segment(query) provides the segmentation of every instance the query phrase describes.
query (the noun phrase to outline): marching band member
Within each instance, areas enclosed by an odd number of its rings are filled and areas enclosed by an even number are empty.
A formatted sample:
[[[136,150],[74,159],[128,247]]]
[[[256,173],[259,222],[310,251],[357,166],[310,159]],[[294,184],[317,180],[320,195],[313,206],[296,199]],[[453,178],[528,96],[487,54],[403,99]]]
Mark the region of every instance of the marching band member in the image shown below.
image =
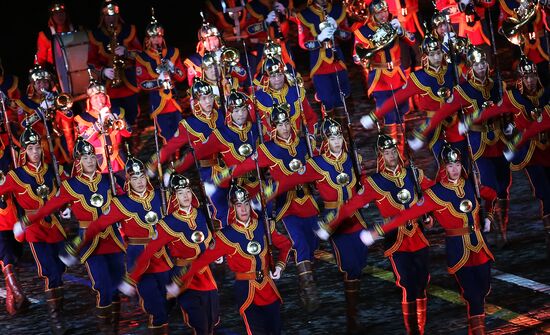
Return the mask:
[[[371,17],[363,26],[354,31],[356,51],[354,62],[363,64],[368,85],[367,94],[373,96],[378,110],[387,101],[393,101],[395,95],[405,83],[407,79],[401,66],[401,49],[398,38],[411,45],[415,42],[414,35],[404,30],[397,18],[392,18],[388,10],[388,6],[385,0],[373,0],[368,7]],[[404,153],[404,135],[401,131],[404,127],[403,120],[404,116],[409,110],[408,100],[398,103],[398,113],[384,114],[384,124],[387,132],[392,138],[396,138],[400,146],[400,153]],[[379,48],[377,36],[382,33],[390,34],[392,29],[396,34],[396,39],[376,52],[371,58],[361,59],[359,48]],[[399,117],[395,114],[399,113]]]
[[[377,173],[370,176],[361,184],[365,187],[362,193],[354,196],[338,209],[336,217],[329,222],[321,226],[320,235],[332,232],[337,229],[343,220],[357,216],[357,211],[374,200],[385,222],[398,215],[404,210],[409,208],[418,201],[418,195],[416,191],[416,179],[421,188],[425,189],[433,184],[429,179],[425,178],[421,170],[417,171],[410,167],[405,167],[397,149],[396,140],[386,135],[380,134],[377,141]],[[422,231],[421,225],[412,219],[405,225],[401,226],[394,232],[388,233],[385,237],[385,250],[384,255],[389,258],[396,281],[396,285],[402,289],[402,309],[405,327],[408,334],[424,334],[426,321],[427,299],[426,291],[430,276],[428,270],[428,242]],[[376,229],[380,229],[380,225],[375,225]],[[419,174],[416,178],[412,174]]]
[[[341,125],[331,118],[325,118],[321,124],[320,130],[323,140],[321,144],[321,154],[307,160],[303,168],[292,174],[290,178],[283,178],[279,180],[275,190],[278,195],[297,185],[309,183],[315,184],[324,203],[324,211],[321,216],[329,216],[334,213],[340,204],[357,197],[357,177],[353,170],[353,164],[347,144],[343,137]],[[368,250],[361,242],[359,238],[359,233],[366,225],[360,213],[356,212],[349,215],[344,224],[337,229],[331,230],[332,235],[331,242],[338,268],[344,275],[345,296],[347,308],[347,334],[359,334],[365,331],[358,321],[358,309],[361,272],[366,265]],[[308,293],[310,284],[313,279],[311,274],[311,260],[304,260],[297,265],[300,276],[301,285]],[[287,229],[290,233],[293,241],[299,240],[299,236],[292,236],[292,230]],[[323,239],[328,239],[328,234],[320,234]],[[308,230],[303,233],[308,237],[312,232]]]
[[[126,121],[112,112],[110,97],[106,93],[106,86],[91,78],[87,91],[86,111],[75,117],[79,136],[94,146],[98,161],[100,173],[107,173],[114,172],[122,181],[124,178],[124,170],[125,154],[121,147],[124,138],[129,138],[132,134]],[[110,158],[110,167],[107,159]]]
[[[139,114],[138,95],[139,88],[136,81],[136,73],[135,62],[136,54],[143,49],[137,37],[135,26],[124,22],[120,15],[120,9],[118,3],[112,0],[106,0],[101,4],[100,22],[97,28],[89,32],[88,64],[101,73],[101,79],[107,81],[107,93],[111,99],[113,113],[126,120],[130,126],[135,126]]]
[[[151,112],[150,116],[158,124],[160,135],[165,141],[170,140],[176,133],[178,124],[182,119],[182,109],[176,98],[175,82],[182,82],[185,78],[185,74],[178,48],[170,47],[166,45],[164,38],[164,28],[152,14],[151,21],[146,29],[146,34],[144,46],[144,50],[136,56],[136,72],[138,83],[141,89],[146,90],[149,94],[149,102],[151,106]]]
[[[269,231],[266,231],[266,225],[262,216],[251,209],[249,194],[246,190],[238,186],[233,186],[229,194],[230,208],[229,225],[214,234],[216,243],[213,249],[208,249],[192,262],[191,266],[184,276],[177,279],[167,287],[168,292],[175,296],[192,284],[196,275],[211,263],[220,257],[225,256],[229,267],[235,274],[234,293],[239,312],[244,322],[248,334],[281,334],[280,310],[282,299],[273,280],[278,280],[284,270],[290,249],[290,243],[287,238],[277,232],[273,223],[269,223]],[[279,250],[279,258],[271,270],[270,265],[273,261],[266,234],[271,234],[272,245]]]
[[[49,14],[48,27],[42,31],[39,32],[37,39],[37,48],[35,60],[35,64],[41,65],[45,68],[52,70],[55,64],[52,46],[52,39],[53,35],[74,31],[75,30],[65,9],[65,3],[58,1],[54,1],[49,7]]]
[[[316,286],[312,274],[312,262],[314,258],[314,253],[319,243],[313,231],[317,221],[318,207],[308,186],[304,185],[290,188],[285,192],[280,193],[274,200],[275,220],[283,222],[291,239],[297,266],[300,276],[300,292],[301,301],[310,313],[318,307]],[[289,177],[305,163],[308,156],[308,151],[306,142],[303,138],[299,138],[291,124],[289,111],[282,106],[273,105],[270,115],[270,122],[273,129],[272,140],[259,145],[256,154],[247,158],[241,163],[235,166],[231,173],[231,178],[235,179],[256,169],[256,159],[259,168],[268,168],[274,181],[280,182],[284,179]]]
[[[70,204],[72,213],[79,223],[79,236],[83,237],[89,224],[98,218],[109,206],[113,197],[111,182],[108,174],[101,174],[98,162],[98,156],[90,143],[79,137],[76,142],[74,153],[73,177],[63,182],[58,193],[35,213],[27,217],[28,222],[35,223]],[[120,302],[116,287],[121,281],[124,274],[124,255],[125,247],[119,232],[115,227],[109,226],[101,234],[97,235],[87,248],[82,250],[80,254],[81,262],[85,263],[92,284],[92,288],[96,293],[98,325],[103,333],[118,332],[118,323],[120,316]],[[116,193],[121,193],[122,189],[116,188]]]
[[[467,176],[460,159],[460,151],[449,145],[443,148],[440,158],[439,182],[425,191],[423,202],[418,202],[411,207],[401,212],[389,222],[375,230],[364,231],[361,237],[365,244],[370,245],[374,243],[374,239],[388,233],[427,213],[432,212],[436,220],[445,230],[445,238],[447,258],[448,272],[454,276],[460,288],[462,297],[466,302],[468,317],[468,333],[474,335],[485,334],[485,313],[484,309],[485,299],[490,290],[491,263],[494,259],[484,240],[481,229],[486,233],[490,228],[490,222],[487,217],[482,223],[480,219],[481,205],[476,197],[473,183]],[[495,194],[493,190],[486,188],[482,188],[481,195],[488,204],[494,200]]]
[[[344,62],[344,56],[342,51],[336,43],[337,38],[345,40],[351,38],[346,19],[346,11],[340,3],[332,3],[327,0],[313,0],[308,2],[308,6],[292,18],[298,24],[299,44],[301,48],[310,52],[310,77],[312,78],[316,94],[316,100],[321,102],[327,113],[338,107],[343,107],[341,94],[347,97],[350,93],[347,68]]]
[[[76,261],[76,255],[80,254],[84,247],[94,242],[96,237],[115,223],[119,222],[121,231],[127,241],[126,264],[127,271],[133,271],[137,258],[141,255],[148,243],[158,237],[157,225],[164,211],[161,191],[153,188],[146,174],[145,165],[137,158],[129,156],[125,166],[126,178],[124,186],[125,195],[113,198],[110,204],[99,217],[90,223],[81,242],[67,250],[68,254],[64,262],[73,265]],[[151,258],[149,266],[136,287],[140,298],[140,306],[149,317],[148,328],[152,334],[167,334],[168,322],[165,285],[170,281],[170,271],[174,265],[167,251],[164,247]]]
[[[59,96],[56,90],[51,73],[39,65],[35,65],[29,72],[29,84],[27,88],[27,94],[15,101],[18,117],[23,129],[30,125],[41,136],[45,150],[45,163],[53,162],[48,143],[46,126],[44,122],[46,119],[51,126],[48,126],[52,137],[53,153],[60,164],[66,164],[72,161],[70,153],[73,150],[75,137],[74,132],[73,114],[70,109],[63,111],[63,107],[58,106],[55,99]]]
[[[133,271],[125,278],[125,282],[120,286],[122,292],[128,295],[133,295],[135,290],[134,286],[139,282],[149,266],[149,263],[156,253],[167,247],[174,262],[173,274],[177,276],[191,263],[208,249],[210,244],[213,243],[212,234],[209,230],[206,217],[198,208],[198,200],[195,196],[190,186],[190,181],[182,175],[174,174],[170,180],[170,187],[173,192],[172,202],[177,202],[177,208],[169,215],[160,220],[157,227],[158,237],[150,242],[136,261],[136,265]],[[197,272],[185,292],[177,297],[177,301],[182,311],[185,323],[193,330],[194,334],[205,335],[213,334],[213,329],[219,320],[218,310],[219,306],[219,300],[216,283],[209,267],[205,267],[203,271]]]
[[[57,193],[56,177],[53,166],[44,162],[44,155],[39,134],[29,126],[25,128],[20,139],[22,150],[19,157],[19,167],[9,172],[0,188],[0,195],[12,194],[16,198],[19,205],[24,211],[24,215],[21,220],[15,223],[13,230],[15,237],[18,241],[28,241],[38,269],[38,276],[44,279],[51,330],[53,334],[65,334],[66,330],[63,314],[63,307],[64,303],[63,294],[64,289],[62,276],[65,271],[65,265],[60,261],[59,256],[64,247],[65,233],[57,215],[43,216],[33,224],[26,218],[35,213]],[[70,213],[65,210],[62,214],[62,218],[67,218]]]

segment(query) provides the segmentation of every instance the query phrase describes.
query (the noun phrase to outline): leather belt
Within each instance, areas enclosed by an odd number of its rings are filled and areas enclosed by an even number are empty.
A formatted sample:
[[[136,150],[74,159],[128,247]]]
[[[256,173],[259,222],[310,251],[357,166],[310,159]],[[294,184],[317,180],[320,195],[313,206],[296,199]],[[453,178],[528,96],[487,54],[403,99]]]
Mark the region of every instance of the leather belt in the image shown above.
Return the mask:
[[[128,244],[131,245],[144,245],[150,242],[151,240],[151,238],[147,237],[136,238],[132,237],[128,237]]]
[[[369,66],[372,69],[377,69],[388,70],[388,62],[384,62],[386,63],[370,63]],[[391,62],[393,65],[393,69],[389,71],[397,70],[396,69],[401,65],[400,61],[396,62]]]
[[[471,230],[470,227],[461,227],[463,228],[459,228],[445,229],[446,236],[461,236],[468,235],[473,232],[480,230],[476,228],[473,230]]]
[[[199,160],[200,167],[211,167],[219,164],[217,159],[212,159],[210,160]]]
[[[79,221],[79,228],[83,229],[87,229],[92,222],[93,221]]]
[[[341,205],[340,202],[336,201],[325,201],[324,204],[324,208],[327,209],[338,209],[340,206]]]
[[[175,258],[174,257],[173,262],[175,266],[184,267],[192,263],[192,260],[183,258]]]
[[[255,280],[262,281],[264,277],[268,276],[268,270],[266,269],[261,270],[263,271],[240,272],[235,273],[235,279],[238,280]]]

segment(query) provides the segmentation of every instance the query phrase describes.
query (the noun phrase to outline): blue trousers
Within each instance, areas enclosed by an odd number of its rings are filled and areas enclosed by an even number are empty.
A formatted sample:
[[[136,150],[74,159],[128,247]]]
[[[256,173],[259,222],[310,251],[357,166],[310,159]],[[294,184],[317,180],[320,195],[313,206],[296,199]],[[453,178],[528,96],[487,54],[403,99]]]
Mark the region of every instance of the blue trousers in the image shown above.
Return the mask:
[[[305,218],[291,215],[283,217],[282,221],[287,231],[292,242],[292,247],[295,252],[295,260],[296,264],[306,260],[313,261],[314,255],[314,251],[318,248],[319,241],[314,231],[317,225],[317,217],[307,217]]]
[[[340,94],[340,89],[346,97],[350,95],[350,86],[348,76],[348,72],[344,70],[335,73],[327,74],[317,74],[313,75],[313,82],[316,92],[317,97],[328,111],[336,107],[342,107],[343,105]],[[340,85],[338,85],[337,77],[338,78]]]
[[[402,302],[412,302],[426,297],[426,290],[430,277],[428,268],[429,258],[428,246],[415,252],[394,252],[389,258],[396,281],[396,285],[402,289]]]
[[[96,293],[96,307],[106,307],[112,304],[113,300],[118,300],[118,292],[117,287],[120,284],[125,273],[124,254],[125,253],[120,252],[116,253],[98,255],[92,254],[86,261],[86,265],[90,279],[92,283],[92,288]]]
[[[498,199],[508,199],[509,193],[509,189],[511,182],[511,171],[509,167],[509,163],[503,155],[498,157],[481,157],[476,160],[480,173],[481,184],[491,188],[496,191]]]
[[[63,285],[62,276],[66,268],[64,264],[59,258],[59,254],[64,251],[64,242],[53,243],[39,242],[29,242],[30,247],[38,269],[38,275],[45,280],[45,290],[61,287]]]
[[[159,134],[165,141],[169,141],[174,135],[178,129],[179,122],[183,119],[182,114],[176,110],[177,111],[162,114],[158,114],[157,118],[160,134]]]
[[[400,88],[394,88],[393,92],[391,90],[383,91],[378,91],[372,92],[373,97],[374,97],[377,109],[381,108],[384,103],[389,99],[393,99],[393,93]],[[398,124],[399,122],[394,108],[391,112],[387,113],[384,117],[384,121],[385,125]],[[409,111],[409,107],[408,100],[398,105],[398,110],[400,117],[401,122],[404,122],[404,115]]]
[[[281,302],[278,300],[268,305],[260,306],[256,305],[252,302],[247,306],[243,307],[249,296],[249,281],[245,280],[235,280],[234,286],[235,300],[239,309],[240,314],[243,319],[248,335],[277,335],[281,333],[281,321],[280,314]]]
[[[195,335],[208,335],[213,333],[214,326],[219,322],[219,298],[217,290],[203,291],[199,291],[190,289],[178,296],[177,301],[182,311],[183,315],[184,321],[189,327],[193,329]]]
[[[336,234],[332,235],[331,240],[332,245],[336,260],[340,271],[344,273],[344,280],[351,280],[360,279],[363,268],[367,265],[368,247],[362,243],[359,237],[361,230],[348,234]]]
[[[526,172],[529,178],[535,197],[542,202],[542,208],[543,216],[550,214],[550,167],[546,167],[538,165],[532,166],[526,166]]]
[[[166,271],[164,272],[144,274],[141,278],[137,285],[137,289],[140,299],[140,304],[143,310],[148,314],[149,318],[148,328],[150,328],[162,326],[168,322],[168,316],[166,294],[166,286],[171,282],[170,271]]]
[[[14,235],[12,230],[8,230],[6,231],[0,231],[0,265],[5,266],[10,265],[14,265],[22,254],[22,244],[15,240]]]
[[[461,294],[466,303],[467,307],[468,317],[485,314],[484,310],[485,298],[490,291],[491,269],[491,261],[484,264],[476,266],[465,266],[463,267],[455,273],[455,278],[461,290]]]
[[[134,126],[137,120],[139,113],[138,101],[138,97],[137,93],[127,97],[121,98],[117,98],[111,99],[111,103],[113,110],[116,114],[120,116],[121,110],[122,108],[124,111],[124,118],[129,126]]]

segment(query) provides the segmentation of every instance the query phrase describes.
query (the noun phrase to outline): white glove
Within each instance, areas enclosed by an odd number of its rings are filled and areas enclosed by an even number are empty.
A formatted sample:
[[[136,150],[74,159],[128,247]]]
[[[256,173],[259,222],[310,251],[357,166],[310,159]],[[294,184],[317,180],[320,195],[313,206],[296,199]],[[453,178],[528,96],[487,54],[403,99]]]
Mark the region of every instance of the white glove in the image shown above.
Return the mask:
[[[361,117],[360,122],[363,127],[368,130],[369,129],[373,129],[375,125],[372,119],[369,115],[364,115],[366,116]]]
[[[417,138],[412,138],[414,139],[409,139],[408,142],[409,146],[413,151],[417,151],[424,146],[424,142],[421,140]]]
[[[265,21],[268,25],[272,23],[276,20],[277,16],[278,15],[274,12],[276,11],[270,11]]]
[[[126,47],[125,47],[121,45],[120,45],[115,48],[115,55],[120,56],[124,56],[126,53]]]
[[[217,259],[215,261],[216,264],[222,264],[224,261],[224,257],[222,256]]]
[[[338,25],[335,19],[329,16],[327,16],[326,21],[335,29],[337,29]]]
[[[151,179],[155,178],[157,174],[156,171],[152,170],[151,168],[147,168],[146,172],[147,176]],[[163,179],[164,181],[164,178]]]
[[[465,123],[461,121],[460,123],[459,121],[458,130],[460,135],[463,135],[468,132],[469,128],[468,127]]]
[[[66,219],[70,219],[71,217],[71,210],[69,207],[62,211],[60,215],[62,217],[60,218]]]
[[[170,169],[170,171],[166,171],[163,176],[163,182],[165,187],[169,187],[170,185],[170,179],[172,174]]]
[[[110,80],[112,80],[114,77],[115,73],[113,68],[104,68],[102,72],[102,76]]]
[[[180,293],[180,289],[179,285],[173,282],[172,282],[168,285],[166,285],[166,288],[168,297],[177,297]]]
[[[107,117],[112,115],[110,111],[109,107],[105,106],[101,108],[99,112],[101,118],[105,120]]]
[[[315,233],[319,238],[320,239],[325,241],[329,239],[330,235],[326,230],[320,227],[318,227],[320,228],[314,231]]]
[[[171,60],[167,59],[166,61],[165,59],[165,63],[169,72],[173,73],[175,68],[174,65],[174,64]]]
[[[375,241],[373,237],[371,232],[367,230],[363,230],[360,234],[360,239],[363,244],[367,246],[371,246]]]
[[[326,28],[317,36],[317,40],[320,42],[322,42],[326,40],[331,39],[334,34],[335,30],[334,28]]]
[[[204,185],[207,196],[210,197],[216,192],[217,188],[214,184],[206,182],[205,181]]]
[[[513,123],[508,123],[504,129],[503,130],[504,135],[509,136],[513,134],[515,127]]]
[[[491,222],[489,218],[485,218],[484,221],[483,232],[486,233],[490,232],[491,228]]]
[[[506,149],[503,154],[504,154],[505,157],[507,161],[511,162],[513,159],[515,155],[515,153],[509,149]]]
[[[158,81],[164,81],[170,79],[170,78],[169,74],[165,72],[161,72],[158,77]]]
[[[119,284],[118,289],[119,291],[125,295],[129,297],[130,297],[134,296],[136,292],[136,288],[132,285],[129,283],[125,281],[123,281]]]
[[[275,2],[273,8],[279,12],[281,13],[285,13],[286,11],[286,9],[283,4],[279,3],[280,2]]]
[[[282,268],[280,266],[276,266],[274,272],[270,271],[270,276],[273,280],[277,280],[280,279],[282,272]]]
[[[59,254],[59,257],[62,262],[68,267],[74,266],[78,264],[80,264],[80,260],[76,257],[70,254],[66,253],[62,254]]]
[[[20,241],[23,240],[23,237],[25,233],[25,228],[21,221],[18,221],[14,224],[13,228],[13,232],[16,240]]]
[[[397,30],[398,34],[402,34],[403,31],[400,23],[398,19],[396,18],[395,18],[391,20],[390,23],[395,30]]]

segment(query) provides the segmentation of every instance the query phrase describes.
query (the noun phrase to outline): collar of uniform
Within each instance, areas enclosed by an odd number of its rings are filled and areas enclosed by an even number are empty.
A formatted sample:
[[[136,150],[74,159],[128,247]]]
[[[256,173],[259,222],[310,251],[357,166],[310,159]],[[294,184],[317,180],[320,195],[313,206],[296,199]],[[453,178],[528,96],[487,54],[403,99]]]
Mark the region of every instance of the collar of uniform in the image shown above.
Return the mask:
[[[186,209],[180,207],[173,213],[174,217],[175,217],[181,221],[185,222],[190,228],[194,230],[197,226],[196,222],[197,212],[196,208],[189,206],[188,210],[188,213]]]
[[[404,185],[404,179],[406,175],[406,170],[402,168],[403,167],[399,164],[398,164],[395,170],[391,170],[386,167],[385,167],[383,171],[380,172],[384,178],[385,178],[393,182],[399,187],[403,187]]]
[[[250,217],[247,221],[246,223],[237,219],[235,219],[233,226],[235,230],[241,233],[245,234],[246,238],[250,240],[254,238],[254,232],[257,226],[258,222],[257,220]],[[244,225],[247,224],[246,226]]]
[[[464,195],[464,191],[465,179],[461,177],[457,180],[454,181],[449,179],[447,175],[446,177],[441,180],[441,184],[442,186],[455,192],[458,197],[462,198]]]
[[[434,68],[429,65],[428,66],[425,70],[426,73],[432,77],[436,78],[438,83],[444,84],[444,77],[447,71],[447,66],[443,61],[439,68],[437,69]]]
[[[285,82],[282,88],[278,90],[273,89],[268,85],[266,89],[266,92],[277,99],[280,102],[286,102],[286,97],[288,93],[289,87],[287,83]]]
[[[544,93],[545,89],[541,87],[537,89],[537,91],[532,95],[525,94],[527,95],[525,95],[527,99],[529,99],[533,104],[534,105],[538,107],[540,104],[540,98]]]
[[[211,110],[210,114],[207,115],[207,114],[203,112],[202,108],[199,107],[199,108],[195,110],[195,116],[201,121],[209,125],[209,127],[213,129],[216,128],[216,123],[218,115],[218,114],[215,108]]]
[[[244,125],[240,127],[237,125],[232,121],[228,123],[228,128],[230,129],[234,132],[238,134],[239,134],[239,138],[243,141],[247,139],[247,135],[250,130],[252,126],[251,122],[247,121]]]
[[[38,162],[38,164],[36,165],[30,162],[27,162],[26,167],[27,165],[28,170],[32,172],[36,172],[40,171],[43,166],[42,162]]]
[[[91,177],[83,173],[80,174],[76,176],[77,180],[78,180],[89,187],[90,189],[91,190],[95,192],[97,189],[97,184],[100,180],[101,178],[101,174],[96,172],[94,172],[94,173]]]
[[[274,140],[278,145],[287,149],[294,155],[295,155],[296,151],[296,147],[299,143],[299,139],[293,131],[292,131],[290,136],[288,140],[285,140],[276,135],[274,139]]]

